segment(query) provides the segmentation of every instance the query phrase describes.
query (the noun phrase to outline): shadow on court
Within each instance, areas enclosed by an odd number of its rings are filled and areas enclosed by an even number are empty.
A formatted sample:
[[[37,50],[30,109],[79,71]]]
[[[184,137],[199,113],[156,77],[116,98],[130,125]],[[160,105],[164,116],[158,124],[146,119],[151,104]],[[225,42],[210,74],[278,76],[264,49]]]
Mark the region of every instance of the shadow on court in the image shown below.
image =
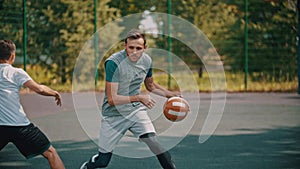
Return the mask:
[[[189,135],[185,138],[174,148],[170,151],[174,158],[178,169],[227,168],[252,169],[257,168],[270,168],[274,169],[289,168],[300,168],[300,127],[286,127],[263,131],[256,134],[242,134],[221,136],[223,135],[213,136],[203,144],[198,144],[198,136]],[[75,142],[71,141],[59,141],[53,143],[65,164],[66,168],[73,169],[78,168],[83,161],[91,156],[97,149],[95,145],[92,141]],[[14,146],[9,145],[0,152],[0,168],[7,169],[44,169],[47,163],[41,156],[26,161],[19,153]],[[114,155],[107,169],[136,169],[140,168],[147,169],[159,169],[160,166],[155,157],[136,159],[126,158]]]

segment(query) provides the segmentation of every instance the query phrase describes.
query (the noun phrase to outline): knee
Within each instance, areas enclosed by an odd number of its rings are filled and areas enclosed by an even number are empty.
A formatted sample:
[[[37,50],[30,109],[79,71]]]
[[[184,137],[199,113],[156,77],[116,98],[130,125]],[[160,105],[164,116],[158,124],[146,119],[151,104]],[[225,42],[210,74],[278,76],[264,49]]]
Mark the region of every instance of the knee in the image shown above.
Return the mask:
[[[56,157],[57,155],[57,153],[54,147],[52,146],[50,146],[43,154],[44,157],[48,159],[52,159]]]
[[[155,134],[154,133],[151,133],[147,134],[140,136],[140,140],[146,143],[147,145],[153,153],[157,155],[157,154],[161,154],[161,153],[165,152],[165,149],[159,144]]]
[[[147,144],[158,144],[158,143],[155,133],[148,133],[143,135],[142,135],[139,137],[140,141],[145,142]]]

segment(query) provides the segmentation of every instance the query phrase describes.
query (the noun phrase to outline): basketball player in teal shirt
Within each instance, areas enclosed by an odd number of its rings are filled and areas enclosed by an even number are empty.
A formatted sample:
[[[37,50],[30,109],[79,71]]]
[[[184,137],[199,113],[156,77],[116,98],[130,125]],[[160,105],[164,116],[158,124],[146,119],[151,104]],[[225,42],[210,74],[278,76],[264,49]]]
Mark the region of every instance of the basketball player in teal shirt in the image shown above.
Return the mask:
[[[125,39],[124,46],[125,49],[112,55],[105,61],[106,81],[105,94],[102,106],[102,118],[98,145],[99,147],[99,153],[91,157],[91,159],[82,165],[80,169],[87,169],[104,168],[108,165],[112,155],[112,152],[116,145],[123,136],[127,130],[131,131],[134,135],[147,144],[151,151],[155,154],[161,165],[165,169],[174,169],[176,168],[170,155],[166,150],[161,147],[157,140],[154,127],[151,120],[147,114],[147,109],[151,109],[155,104],[155,100],[152,99],[149,94],[142,94],[141,89],[143,82],[148,91],[168,98],[179,95],[179,93],[170,91],[155,83],[152,76],[152,59],[144,52],[146,48],[146,39],[144,34],[138,30],[134,29],[129,31]]]

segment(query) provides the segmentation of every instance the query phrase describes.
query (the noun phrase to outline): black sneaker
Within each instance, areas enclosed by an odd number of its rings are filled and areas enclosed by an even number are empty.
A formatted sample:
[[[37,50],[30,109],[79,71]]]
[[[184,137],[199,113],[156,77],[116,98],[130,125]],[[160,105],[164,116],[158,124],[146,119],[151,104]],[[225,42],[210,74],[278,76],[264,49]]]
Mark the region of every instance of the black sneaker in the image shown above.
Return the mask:
[[[88,169],[87,164],[90,162],[87,161],[85,162],[81,165],[80,169]],[[96,159],[98,156],[98,154],[97,154],[93,156],[90,161],[91,164],[95,163]]]

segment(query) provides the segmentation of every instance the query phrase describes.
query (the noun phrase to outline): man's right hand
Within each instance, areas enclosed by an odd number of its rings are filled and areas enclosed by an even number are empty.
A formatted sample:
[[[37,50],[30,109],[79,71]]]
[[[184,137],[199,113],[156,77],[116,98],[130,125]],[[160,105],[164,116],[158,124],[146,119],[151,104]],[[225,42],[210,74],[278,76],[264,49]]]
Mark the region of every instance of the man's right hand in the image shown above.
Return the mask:
[[[157,101],[153,100],[149,94],[140,94],[142,95],[138,95],[140,102],[144,104],[146,107],[150,109],[154,107],[156,102]]]

